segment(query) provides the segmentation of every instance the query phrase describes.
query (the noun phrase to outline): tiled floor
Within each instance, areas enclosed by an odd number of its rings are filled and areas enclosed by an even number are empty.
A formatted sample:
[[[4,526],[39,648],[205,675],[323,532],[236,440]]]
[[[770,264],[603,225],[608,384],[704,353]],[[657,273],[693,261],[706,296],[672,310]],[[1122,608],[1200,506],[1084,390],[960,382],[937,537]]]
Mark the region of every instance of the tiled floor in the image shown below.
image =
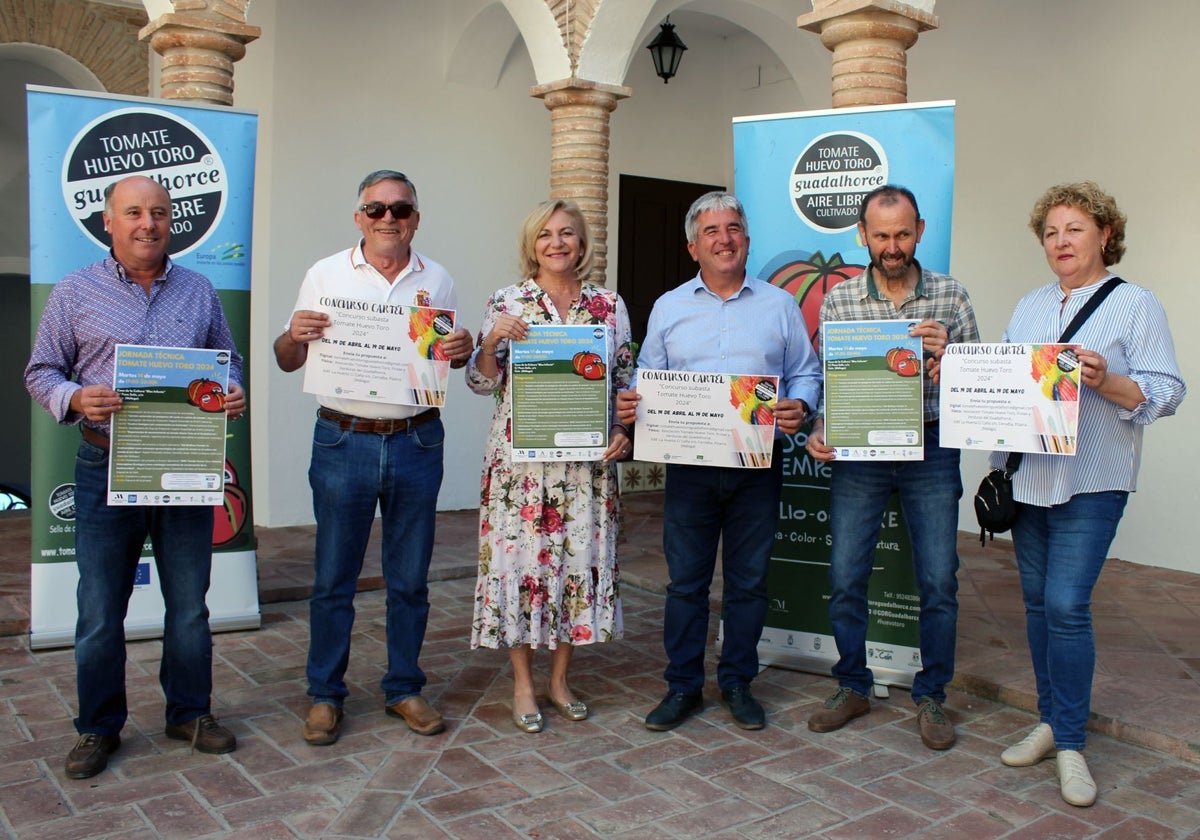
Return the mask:
[[[982,549],[964,535],[958,677],[948,705],[961,735],[955,749],[935,754],[920,746],[909,701],[898,691],[840,732],[816,735],[805,729],[807,715],[831,689],[830,678],[769,668],[754,683],[771,719],[761,733],[733,728],[710,686],[705,711],[672,733],[648,733],[640,721],[663,692],[660,636],[663,575],[657,519],[661,496],[627,495],[623,565],[626,638],[579,650],[574,670],[576,690],[593,705],[590,720],[573,724],[551,714],[544,734],[518,733],[509,720],[510,681],[503,653],[467,650],[476,526],[473,512],[440,515],[430,625],[422,661],[431,681],[425,693],[447,715],[448,730],[432,738],[418,737],[381,712],[380,675],[384,605],[380,591],[360,593],[344,737],[333,747],[311,748],[300,738],[307,625],[306,584],[312,535],[301,528],[259,532],[263,629],[219,635],[215,641],[216,712],[239,736],[238,752],[218,757],[195,754],[162,736],[161,695],[157,684],[158,642],[131,643],[128,676],[132,716],[108,771],[85,782],[65,780],[61,763],[73,740],[74,673],[70,650],[30,653],[24,634],[0,638],[0,744],[0,835],[24,838],[298,837],[537,838],[1174,837],[1200,836],[1200,641],[1200,578],[1113,561],[1105,570],[1095,598],[1099,659],[1094,706],[1098,733],[1091,736],[1087,753],[1101,791],[1097,806],[1079,810],[1061,803],[1051,761],[1025,770],[1001,767],[997,753],[1036,722],[1026,710],[1031,687],[1013,559],[1005,547]],[[28,532],[17,520],[0,521],[0,628],[26,623]],[[363,573],[366,586],[379,575],[377,556]]]

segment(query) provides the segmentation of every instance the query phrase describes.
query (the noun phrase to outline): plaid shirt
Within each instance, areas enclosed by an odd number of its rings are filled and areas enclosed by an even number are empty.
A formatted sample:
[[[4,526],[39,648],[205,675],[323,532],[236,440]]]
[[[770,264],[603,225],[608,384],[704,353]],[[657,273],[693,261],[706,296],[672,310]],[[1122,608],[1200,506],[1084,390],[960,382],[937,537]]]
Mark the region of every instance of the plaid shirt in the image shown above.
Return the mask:
[[[822,304],[820,318],[822,324],[829,321],[892,320],[910,320],[918,322],[931,319],[941,322],[948,329],[948,343],[978,342],[980,338],[973,308],[965,288],[952,277],[922,268],[917,285],[899,307],[877,289],[870,265],[864,273],[841,283],[829,291]],[[923,385],[924,422],[929,423],[939,418],[939,386],[924,376]],[[823,362],[823,345],[819,349]]]

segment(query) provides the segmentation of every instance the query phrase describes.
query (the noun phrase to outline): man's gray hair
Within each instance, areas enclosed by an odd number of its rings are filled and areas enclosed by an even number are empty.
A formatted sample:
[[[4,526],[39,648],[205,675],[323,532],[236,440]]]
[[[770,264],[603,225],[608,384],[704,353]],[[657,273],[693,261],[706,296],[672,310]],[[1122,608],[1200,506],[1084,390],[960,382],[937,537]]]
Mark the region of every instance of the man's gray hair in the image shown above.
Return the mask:
[[[360,197],[366,189],[384,181],[396,181],[407,185],[412,195],[412,201],[414,209],[419,209],[417,190],[412,181],[403,173],[395,170],[381,169],[372,172],[365,176],[358,188],[357,196]]]
[[[743,207],[740,201],[731,193],[719,191],[714,191],[705,194],[695,200],[689,209],[685,218],[685,235],[689,243],[695,243],[698,233],[698,219],[701,214],[709,211],[734,210],[737,214],[744,233],[748,238],[749,234],[748,221]]]

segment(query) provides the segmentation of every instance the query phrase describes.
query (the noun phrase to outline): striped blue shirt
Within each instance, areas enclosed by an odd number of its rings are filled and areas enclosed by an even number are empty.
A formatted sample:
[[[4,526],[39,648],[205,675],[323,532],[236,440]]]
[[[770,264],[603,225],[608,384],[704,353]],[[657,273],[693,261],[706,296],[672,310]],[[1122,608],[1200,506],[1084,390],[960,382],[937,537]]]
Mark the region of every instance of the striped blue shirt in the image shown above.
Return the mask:
[[[1080,388],[1078,447],[1076,456],[1025,453],[1013,481],[1015,500],[1043,507],[1064,503],[1077,494],[1110,491],[1134,491],[1140,462],[1143,427],[1158,418],[1173,415],[1186,393],[1164,308],[1151,291],[1128,282],[1119,285],[1097,308],[1070,341],[1105,357],[1110,373],[1128,376],[1138,384],[1146,400],[1130,411],[1084,387]],[[1065,295],[1056,281],[1030,292],[1019,302],[1001,341],[1017,343],[1054,343],[1084,304],[1103,284],[1103,280]],[[1008,454],[992,453],[991,464],[1001,468]]]
[[[167,260],[163,276],[153,281],[149,296],[139,284],[127,278],[123,269],[112,257],[77,269],[58,282],[49,295],[37,331],[32,354],[25,372],[25,385],[33,399],[62,424],[76,424],[84,418],[68,408],[73,392],[92,384],[113,385],[115,348],[117,344],[151,345],[230,350],[231,356],[229,380],[241,384],[243,380],[242,359],[236,348],[217,293],[205,276]],[[109,423],[95,424],[87,424],[107,433]]]
[[[775,375],[780,378],[779,397],[803,400],[811,412],[816,406],[820,395],[821,370],[797,302],[789,292],[747,275],[740,289],[726,301],[710,291],[698,276],[663,294],[655,303],[648,321],[647,334],[638,355],[639,368],[741,374]]]

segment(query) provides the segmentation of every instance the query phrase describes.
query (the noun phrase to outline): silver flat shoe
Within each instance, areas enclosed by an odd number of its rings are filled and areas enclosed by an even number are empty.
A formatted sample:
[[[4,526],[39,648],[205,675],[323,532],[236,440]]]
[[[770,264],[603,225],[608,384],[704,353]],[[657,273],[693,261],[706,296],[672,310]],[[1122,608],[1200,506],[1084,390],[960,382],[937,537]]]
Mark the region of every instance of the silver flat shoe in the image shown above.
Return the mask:
[[[550,696],[551,702],[560,715],[569,720],[574,721],[581,721],[586,719],[589,714],[589,709],[587,705],[584,701],[576,701],[565,703],[560,703]]]
[[[544,723],[543,715],[539,712],[521,715],[514,710],[512,717],[513,722],[518,729],[528,734],[534,734],[542,731]]]

